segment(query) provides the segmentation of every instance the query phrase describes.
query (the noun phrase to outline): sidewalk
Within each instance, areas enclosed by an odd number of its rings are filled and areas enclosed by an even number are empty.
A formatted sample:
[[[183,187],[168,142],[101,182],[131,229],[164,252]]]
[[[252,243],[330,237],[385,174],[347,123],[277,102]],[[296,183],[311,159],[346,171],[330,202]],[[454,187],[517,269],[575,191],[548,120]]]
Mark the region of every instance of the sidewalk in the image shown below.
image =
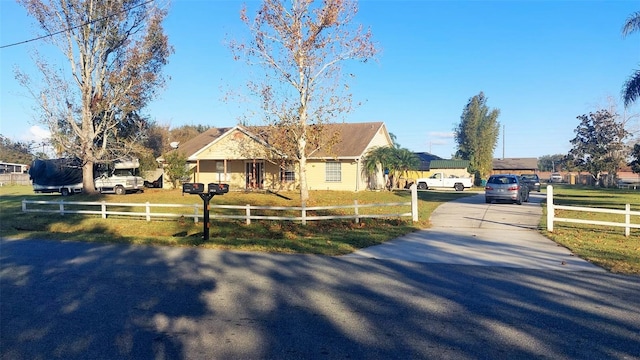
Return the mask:
[[[431,216],[431,228],[409,234],[383,244],[359,250],[346,256],[396,260],[416,262],[469,265],[551,270],[584,271],[606,271],[588,262],[572,255],[570,251],[541,235],[537,230],[542,214],[540,202],[545,196],[540,194],[532,194],[530,202],[522,205],[500,204],[485,204],[483,194],[445,203],[437,208]]]

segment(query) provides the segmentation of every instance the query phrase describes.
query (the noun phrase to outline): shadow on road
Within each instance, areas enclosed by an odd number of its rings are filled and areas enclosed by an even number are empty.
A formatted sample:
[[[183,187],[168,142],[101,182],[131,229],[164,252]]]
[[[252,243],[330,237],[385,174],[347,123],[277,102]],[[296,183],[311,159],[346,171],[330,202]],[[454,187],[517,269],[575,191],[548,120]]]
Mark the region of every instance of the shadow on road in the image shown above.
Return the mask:
[[[464,359],[493,358],[633,358],[640,342],[639,279],[596,272],[565,272],[419,263],[300,255],[255,254],[184,248],[160,248],[28,240],[1,240],[0,357],[4,359],[95,358],[175,359],[298,358],[447,358]]]

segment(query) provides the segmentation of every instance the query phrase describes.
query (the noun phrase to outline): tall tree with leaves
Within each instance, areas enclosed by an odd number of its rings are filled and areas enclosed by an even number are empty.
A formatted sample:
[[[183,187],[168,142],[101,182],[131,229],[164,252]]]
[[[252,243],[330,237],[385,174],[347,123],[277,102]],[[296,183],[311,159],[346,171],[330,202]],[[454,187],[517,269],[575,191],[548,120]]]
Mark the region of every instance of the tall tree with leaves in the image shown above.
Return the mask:
[[[258,97],[267,123],[280,128],[282,133],[287,135],[291,146],[281,146],[287,156],[298,163],[301,201],[304,206],[309,198],[306,170],[308,155],[317,149],[311,145],[313,138],[323,138],[313,132],[321,132],[324,128],[321,124],[330,122],[338,116],[351,110],[351,99],[340,65],[349,60],[367,61],[375,56],[378,50],[372,40],[372,33],[355,24],[354,18],[358,11],[356,0],[263,0],[254,18],[250,19],[245,7],[241,12],[241,19],[250,30],[250,40],[246,42],[233,41],[230,45],[236,59],[244,58],[251,65],[258,64],[264,71],[264,77],[248,84],[249,90]]]
[[[637,100],[640,96],[640,69],[636,69],[625,83],[622,91],[622,95],[625,107],[629,106]],[[622,30],[623,38],[635,32],[640,32],[640,11],[634,13],[626,20]]]
[[[40,108],[42,120],[50,129],[54,146],[63,149],[65,154],[81,158],[83,166],[83,186],[85,191],[94,193],[93,172],[94,164],[122,157],[136,142],[141,132],[120,133],[122,122],[133,121],[141,117],[131,116],[145,107],[164,83],[161,71],[172,51],[162,27],[166,12],[154,6],[151,0],[116,0],[108,1],[86,0],[18,0],[46,34],[53,34],[45,39],[59,49],[70,65],[67,71],[42,59],[35,59],[43,77],[42,88],[34,90],[33,83],[26,74],[18,72],[17,79],[29,89],[36,99]]]
[[[575,129],[576,137],[570,141],[573,146],[569,153],[569,158],[573,159],[573,163],[580,171],[584,171],[590,174],[599,185],[602,172],[607,172],[611,174],[615,174],[625,159],[625,147],[624,140],[628,134],[623,124],[617,120],[618,115],[607,110],[599,110],[594,113],[585,114],[577,117],[580,123]]]
[[[479,94],[469,99],[469,100],[463,111],[459,125],[454,130],[454,136],[457,143],[457,151],[455,155],[458,158],[470,161],[469,172],[476,175],[479,179],[488,176],[492,168],[493,154],[497,144],[499,133],[499,125],[498,118],[500,113],[498,109],[490,109],[487,105],[487,99],[482,91]]]

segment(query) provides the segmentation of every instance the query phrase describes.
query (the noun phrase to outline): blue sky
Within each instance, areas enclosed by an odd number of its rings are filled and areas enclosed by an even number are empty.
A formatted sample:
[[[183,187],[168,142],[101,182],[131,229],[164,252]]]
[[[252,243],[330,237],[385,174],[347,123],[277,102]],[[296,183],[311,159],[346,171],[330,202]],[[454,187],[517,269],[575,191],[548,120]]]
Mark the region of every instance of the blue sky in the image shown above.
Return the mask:
[[[455,143],[451,135],[469,98],[483,91],[488,98],[488,105],[501,111],[499,121],[504,128],[495,151],[497,157],[531,157],[568,152],[578,116],[608,105],[607,97],[615,99],[621,112],[620,92],[622,85],[634,69],[640,68],[640,33],[622,39],[621,28],[628,16],[640,8],[638,1],[407,1],[361,0],[357,21],[370,27],[382,51],[376,62],[348,64],[348,71],[357,77],[348,79],[354,99],[363,103],[344,119],[349,122],[383,121],[402,146],[414,151],[427,151],[446,158],[455,152]],[[205,124],[213,126],[234,126],[248,104],[224,100],[228,89],[243,89],[242,79],[249,71],[244,62],[235,62],[225,44],[226,39],[243,37],[244,28],[239,19],[240,1],[173,0],[165,26],[175,52],[164,72],[171,78],[157,101],[144,111],[159,123],[175,127],[185,124]],[[32,109],[34,104],[14,79],[13,68],[16,64],[26,71],[34,71],[29,51],[38,46],[44,54],[53,54],[52,49],[42,42],[31,43],[0,49],[0,133],[15,140],[32,140],[38,133]],[[7,45],[41,35],[21,7],[13,1],[0,0],[0,45]],[[637,104],[627,110],[632,114],[640,112]],[[250,7],[257,5],[257,1],[247,1]]]

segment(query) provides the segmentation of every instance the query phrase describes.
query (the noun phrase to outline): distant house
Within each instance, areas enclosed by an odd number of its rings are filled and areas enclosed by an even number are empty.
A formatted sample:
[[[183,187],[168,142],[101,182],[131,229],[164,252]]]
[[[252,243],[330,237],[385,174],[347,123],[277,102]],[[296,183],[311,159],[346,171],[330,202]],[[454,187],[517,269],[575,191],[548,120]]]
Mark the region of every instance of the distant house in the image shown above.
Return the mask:
[[[286,160],[281,151],[281,146],[273,135],[272,128],[256,126],[237,126],[224,128],[212,128],[179,146],[176,151],[186,156],[191,170],[191,181],[201,183],[224,182],[229,183],[232,190],[268,189],[296,189],[299,185],[299,176],[296,163]],[[381,146],[392,146],[392,140],[383,122],[369,122],[367,123],[345,123],[327,124],[324,130],[325,135],[319,142],[319,146],[308,158],[306,170],[308,190],[341,190],[360,191],[369,187],[380,188],[384,185],[382,169],[372,177],[365,176],[363,170],[363,158],[370,149]]]
[[[493,159],[493,163],[492,174],[517,174],[538,173],[538,158],[504,158],[502,159]]]
[[[427,152],[418,152],[414,154],[420,159],[420,166],[414,170],[408,171],[406,181],[402,181],[406,179],[400,179],[400,187],[407,186],[415,182],[416,179],[429,177],[436,172],[443,172],[446,177],[469,177],[468,168],[469,164],[469,160],[453,160],[443,159]]]

